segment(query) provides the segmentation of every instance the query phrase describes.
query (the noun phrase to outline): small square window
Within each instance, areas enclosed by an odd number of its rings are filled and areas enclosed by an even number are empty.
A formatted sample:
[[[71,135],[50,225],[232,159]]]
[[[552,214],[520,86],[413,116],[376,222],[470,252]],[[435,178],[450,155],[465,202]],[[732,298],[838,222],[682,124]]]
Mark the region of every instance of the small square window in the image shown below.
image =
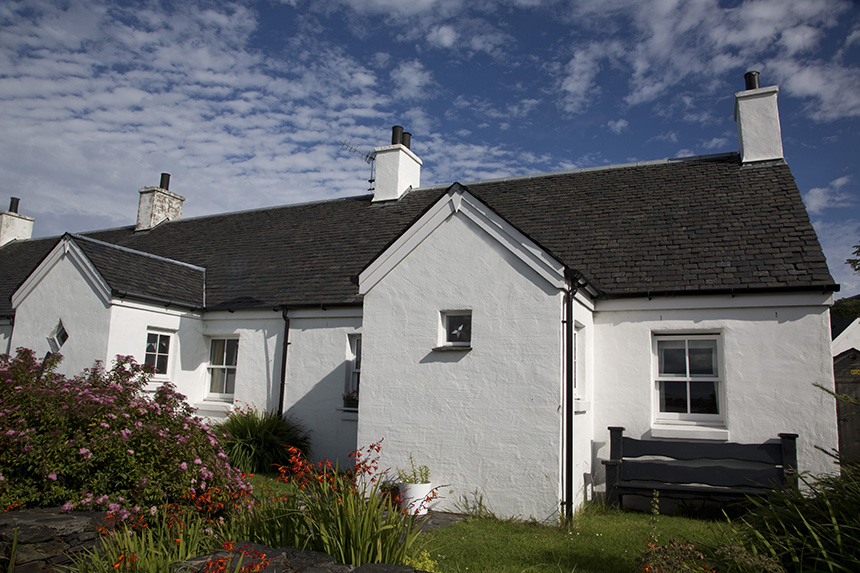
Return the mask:
[[[440,338],[440,342],[442,346],[466,347],[471,347],[472,329],[472,316],[471,311],[447,311],[441,313],[441,324],[442,330]]]
[[[149,332],[147,335],[145,358],[144,362],[156,369],[156,375],[167,376],[168,370],[171,336],[168,334]]]

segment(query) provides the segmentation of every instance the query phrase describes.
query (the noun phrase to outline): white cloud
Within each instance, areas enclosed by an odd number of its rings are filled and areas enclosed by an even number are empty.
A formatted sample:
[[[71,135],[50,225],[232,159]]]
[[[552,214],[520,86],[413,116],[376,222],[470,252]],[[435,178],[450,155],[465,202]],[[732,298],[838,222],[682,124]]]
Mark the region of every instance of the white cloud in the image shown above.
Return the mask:
[[[458,34],[451,25],[443,25],[434,28],[428,33],[427,38],[428,42],[432,45],[443,48],[450,48],[458,41]]]
[[[609,121],[606,125],[612,133],[619,134],[627,130],[629,126],[629,122],[625,119],[622,118],[614,121]]]
[[[814,220],[813,224],[827,260],[829,268],[836,282],[842,286],[840,296],[851,296],[855,294],[860,294],[860,276],[854,274],[852,269],[844,262],[849,258],[855,258],[852,254],[853,248],[860,240],[860,219],[856,218],[845,221],[836,221]]]
[[[391,73],[391,78],[393,85],[393,92],[396,97],[402,99],[421,99],[430,96],[429,92],[435,85],[431,72],[425,68],[423,64],[416,60],[410,60],[399,64]]]
[[[843,190],[850,181],[850,176],[843,176],[830,182],[827,187],[815,188],[810,189],[804,196],[804,201],[809,211],[814,214],[818,214],[825,210],[825,209],[850,206],[854,204],[854,200],[851,195],[847,190]]]
[[[782,58],[772,60],[770,64],[782,87],[789,94],[809,101],[807,108],[811,118],[820,121],[831,121],[842,118],[860,116],[860,67],[813,61],[808,63]]]
[[[715,137],[711,139],[700,143],[702,148],[707,150],[724,149],[728,144],[728,139],[723,137]]]

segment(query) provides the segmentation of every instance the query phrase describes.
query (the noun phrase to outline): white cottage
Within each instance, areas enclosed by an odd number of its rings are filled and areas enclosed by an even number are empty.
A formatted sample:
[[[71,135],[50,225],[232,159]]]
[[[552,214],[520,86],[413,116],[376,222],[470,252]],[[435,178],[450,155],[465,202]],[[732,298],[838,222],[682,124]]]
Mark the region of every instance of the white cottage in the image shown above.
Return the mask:
[[[63,353],[67,373],[128,353],[159,368],[155,382],[172,380],[202,415],[220,418],[241,402],[286,412],[305,423],[311,431],[315,457],[345,461],[351,449],[384,438],[383,465],[405,467],[411,458],[430,466],[434,483],[443,486],[438,507],[450,510],[461,496],[479,494],[496,514],[544,519],[578,504],[603,480],[598,460],[608,456],[608,426],[623,425],[633,437],[762,443],[782,432],[797,432],[800,470],[830,472],[831,460],[817,449],[837,447],[834,401],[812,385],[833,386],[828,309],[837,290],[782,152],[775,87],[760,88],[750,75],[746,90],[735,95],[740,152],[440,186],[420,186],[421,162],[398,127],[390,145],[376,149],[377,186],[374,195],[182,220],[182,197],[168,190],[168,180],[142,190],[137,226],[45,239],[30,239],[27,231],[2,236],[5,217],[20,218],[15,209],[0,214],[0,341],[8,351],[20,346]],[[360,387],[358,408],[342,398]]]

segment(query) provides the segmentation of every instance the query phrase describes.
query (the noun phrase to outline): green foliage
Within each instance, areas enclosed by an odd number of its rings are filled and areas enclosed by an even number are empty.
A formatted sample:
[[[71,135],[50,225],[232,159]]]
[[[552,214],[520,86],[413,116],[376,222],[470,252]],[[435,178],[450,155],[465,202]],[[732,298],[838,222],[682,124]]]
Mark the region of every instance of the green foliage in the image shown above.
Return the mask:
[[[411,468],[408,470],[398,468],[397,473],[398,479],[400,483],[417,484],[430,483],[430,472],[428,466],[424,465],[416,465],[412,455],[410,452],[410,464]]]
[[[242,525],[239,534],[266,544],[289,542],[293,546],[324,552],[334,556],[339,562],[358,566],[367,563],[404,564],[407,558],[415,559],[422,547],[419,542],[422,520],[414,515],[401,512],[395,501],[381,490],[381,476],[378,470],[379,444],[371,444],[366,452],[361,450],[354,453],[356,462],[354,471],[344,473],[326,463],[312,465],[295,449],[289,466],[282,469],[283,478],[296,486],[296,495],[282,500],[268,509],[263,517]]]
[[[860,274],[860,244],[854,246],[853,255],[859,258],[850,258],[846,260],[846,264],[847,264],[851,267],[855,274]]]
[[[147,527],[130,527],[126,525],[102,537],[101,543],[95,548],[74,556],[75,569],[81,573],[98,573],[111,570],[160,573],[169,571],[172,564],[200,555],[212,552],[220,548],[219,541],[207,527],[203,517],[197,513],[187,510],[171,511],[166,509],[155,519],[150,521]]]
[[[734,531],[745,547],[754,553],[772,557],[780,561],[785,569],[791,571],[860,571],[860,464],[843,464],[841,475],[827,475],[803,479],[803,486],[776,490],[765,500],[751,500],[753,507],[749,515],[734,524]]]
[[[54,372],[61,357],[53,354],[40,363],[29,350],[19,349],[16,357],[0,355],[0,508],[63,505],[64,509],[105,509],[123,520],[166,504],[195,502],[205,511],[219,511],[247,487],[236,470],[231,468],[213,433],[205,427],[170,384],[165,383],[152,395],[143,390],[151,374],[130,357],[118,357],[110,371],[98,365],[71,380]],[[206,497],[206,509],[199,502],[200,497]]]
[[[646,546],[650,529],[649,516],[645,514],[589,505],[576,513],[573,519],[560,527],[510,520],[472,518],[425,534],[430,557],[439,563],[438,571],[491,571],[495,573],[555,573],[564,572],[589,573],[629,573],[635,570],[637,558]],[[705,523],[701,521],[671,516],[661,516],[656,526],[659,537],[667,539],[685,537],[698,545],[715,543],[727,527],[724,522]]]
[[[651,504],[651,510],[649,539],[646,547],[637,560],[637,571],[660,573],[690,572],[713,573],[704,554],[692,543],[683,538],[674,537],[664,544],[660,543],[657,527],[659,515],[659,492],[654,490]]]
[[[831,311],[834,316],[841,317],[860,317],[860,299],[854,298],[843,298],[836,301],[831,308]]]
[[[302,425],[287,417],[283,417],[273,412],[259,411],[249,406],[232,412],[225,421],[213,426],[213,431],[222,436],[221,442],[232,466],[246,473],[276,473],[277,467],[288,463],[290,455],[287,448],[292,447],[296,448],[306,455],[310,452],[310,437]]]

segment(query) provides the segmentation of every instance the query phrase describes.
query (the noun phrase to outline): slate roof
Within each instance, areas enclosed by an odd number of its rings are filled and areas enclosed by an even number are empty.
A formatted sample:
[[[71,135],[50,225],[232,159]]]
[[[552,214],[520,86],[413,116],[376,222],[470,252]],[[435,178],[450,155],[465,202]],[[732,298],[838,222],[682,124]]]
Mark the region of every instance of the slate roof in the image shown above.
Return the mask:
[[[80,235],[70,235],[112,290],[113,295],[180,305],[185,307],[200,308],[205,307],[205,272],[203,268],[128,249]]]
[[[788,166],[782,161],[742,166],[736,153],[716,156],[468,183],[464,187],[595,287],[603,297],[818,289],[826,291],[837,290]],[[445,193],[446,187],[428,187],[412,191],[396,202],[371,203],[371,195],[165,222],[148,231],[134,232],[133,226],[84,234],[93,239],[205,268],[207,309],[350,304],[361,302],[353,278]],[[9,297],[58,239],[40,239],[10,243],[0,249],[0,313],[10,310]],[[146,280],[136,280],[130,291],[147,289]],[[160,273],[142,272],[137,277],[144,279]]]

